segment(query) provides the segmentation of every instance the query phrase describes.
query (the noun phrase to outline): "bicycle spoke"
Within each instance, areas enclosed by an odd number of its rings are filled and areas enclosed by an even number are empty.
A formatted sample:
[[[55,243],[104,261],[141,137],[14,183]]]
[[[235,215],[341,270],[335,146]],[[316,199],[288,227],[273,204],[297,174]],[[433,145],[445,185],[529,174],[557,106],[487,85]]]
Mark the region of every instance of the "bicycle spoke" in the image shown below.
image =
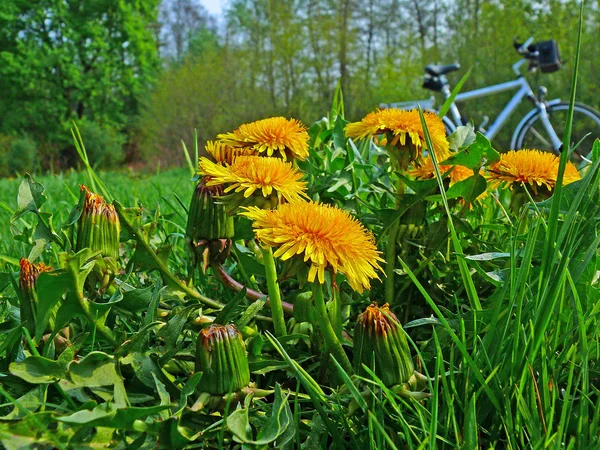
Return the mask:
[[[552,144],[539,132],[533,127],[532,127],[530,131],[539,139],[546,148],[552,148]]]

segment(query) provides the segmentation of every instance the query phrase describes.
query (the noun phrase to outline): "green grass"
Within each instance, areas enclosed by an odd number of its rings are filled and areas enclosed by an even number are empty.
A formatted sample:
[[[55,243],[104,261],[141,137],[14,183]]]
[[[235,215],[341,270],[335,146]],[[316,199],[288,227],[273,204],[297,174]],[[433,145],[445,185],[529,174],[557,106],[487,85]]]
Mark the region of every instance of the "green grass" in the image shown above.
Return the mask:
[[[153,209],[160,205],[161,210],[173,224],[173,228],[181,231],[185,226],[185,211],[176,200],[178,196],[187,208],[195,184],[190,182],[190,172],[181,168],[153,174],[118,171],[119,172],[101,172],[99,175],[113,196],[126,205],[134,206],[140,203],[148,208]],[[44,209],[53,213],[53,224],[59,226],[65,222],[71,210],[79,197],[79,185],[84,184],[89,185],[89,176],[84,172],[71,171],[62,174],[35,176],[32,178],[46,187],[45,194],[48,198]],[[26,256],[29,249],[28,245],[14,241],[10,229],[9,222],[12,215],[17,208],[17,197],[21,178],[0,179],[0,258],[0,271],[6,266],[8,256],[12,262],[20,256]],[[31,218],[26,219],[31,224]]]

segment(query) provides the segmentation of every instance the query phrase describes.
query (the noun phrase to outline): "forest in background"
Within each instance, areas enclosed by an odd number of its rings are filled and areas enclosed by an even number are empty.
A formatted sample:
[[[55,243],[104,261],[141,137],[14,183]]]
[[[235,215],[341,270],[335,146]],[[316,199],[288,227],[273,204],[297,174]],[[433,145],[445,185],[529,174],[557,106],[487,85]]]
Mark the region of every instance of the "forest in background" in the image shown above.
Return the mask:
[[[182,160],[181,140],[191,145],[195,127],[201,144],[245,122],[275,115],[298,118],[308,125],[327,113],[338,81],[343,89],[347,119],[356,120],[382,103],[431,97],[432,93],[421,88],[423,69],[426,64],[459,62],[462,68],[448,77],[453,85],[471,68],[464,90],[513,79],[511,64],[519,58],[512,48],[513,39],[558,40],[565,68],[553,74],[529,74],[534,89],[543,84],[549,88],[549,98],[568,97],[577,30],[578,2],[555,0],[229,0],[223,18],[211,17],[197,0],[95,0],[14,0],[0,3],[0,175],[9,176],[28,170],[58,170],[78,164],[70,130],[76,122],[93,163],[99,167],[149,164],[173,164]],[[586,2],[578,100],[598,108],[600,104],[600,39],[600,0]],[[512,94],[508,93],[465,104],[465,112],[477,125],[485,114],[493,118]],[[512,129],[510,122],[495,143],[501,151],[506,146]],[[525,103],[522,112],[531,108]]]

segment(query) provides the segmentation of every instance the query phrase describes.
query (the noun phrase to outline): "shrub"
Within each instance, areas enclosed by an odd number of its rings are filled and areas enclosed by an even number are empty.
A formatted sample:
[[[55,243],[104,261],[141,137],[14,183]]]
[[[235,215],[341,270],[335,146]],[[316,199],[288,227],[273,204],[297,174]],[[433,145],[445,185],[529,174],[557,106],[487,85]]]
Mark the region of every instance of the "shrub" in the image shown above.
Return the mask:
[[[37,146],[35,141],[28,136],[18,137],[3,135],[0,138],[0,176],[11,176],[17,173],[22,173],[32,171],[36,165],[36,160]]]
[[[126,140],[124,135],[109,125],[102,125],[96,122],[84,119],[76,123],[84,143],[89,160],[94,167],[111,168],[122,162],[124,158],[123,146]]]

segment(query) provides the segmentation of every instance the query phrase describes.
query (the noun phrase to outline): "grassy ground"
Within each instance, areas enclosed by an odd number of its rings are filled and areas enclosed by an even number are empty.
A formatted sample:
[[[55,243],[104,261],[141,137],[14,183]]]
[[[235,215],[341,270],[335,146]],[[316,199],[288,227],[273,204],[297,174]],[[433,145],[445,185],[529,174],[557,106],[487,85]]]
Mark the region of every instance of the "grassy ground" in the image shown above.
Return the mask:
[[[183,237],[186,210],[193,188],[188,170],[178,169],[155,175],[99,173],[110,195],[126,206],[146,205],[140,224],[123,228],[118,281],[128,285],[123,297],[87,287],[87,314],[67,294],[76,290],[68,273],[85,274],[90,254],[65,260],[54,243],[44,253],[41,260],[73,271],[46,275],[40,300],[62,304],[56,317],[68,318],[74,344],[58,356],[48,344],[38,352],[35,343],[22,336],[18,318],[19,296],[9,288],[2,292],[3,310],[0,350],[0,393],[5,399],[2,412],[15,419],[31,413],[36,423],[31,431],[23,421],[0,423],[0,441],[5,444],[13,434],[31,443],[42,442],[56,449],[86,444],[108,447],[114,442],[173,448],[225,448],[242,441],[257,449],[265,434],[271,442],[293,438],[296,448],[598,448],[600,437],[599,383],[600,289],[597,275],[600,268],[598,225],[599,217],[600,147],[598,143],[585,178],[561,189],[555,199],[510,208],[501,198],[517,196],[516,188],[490,194],[470,210],[457,201],[442,202],[434,195],[438,181],[424,180],[405,196],[411,206],[402,225],[414,231],[402,236],[396,260],[395,295],[389,303],[405,325],[416,368],[430,378],[408,397],[404,385],[388,386],[372,374],[336,368],[315,323],[286,317],[288,336],[272,341],[272,326],[257,300],[245,299],[218,283],[214,272],[189,271],[191,255]],[[397,199],[391,190],[398,182],[382,166],[381,150],[367,144],[339,149],[336,142],[346,142],[341,125],[325,131],[333,133],[302,166],[310,197],[349,210],[374,231],[380,250],[387,250],[386,224]],[[271,394],[229,414],[229,403],[221,414],[201,413],[194,409],[204,393],[193,364],[201,315],[212,320],[239,325],[247,342],[251,377],[260,391]],[[13,238],[9,224],[21,180],[0,180],[0,232],[1,278],[8,286],[18,258],[31,252],[31,235],[24,233],[26,243]],[[78,185],[89,181],[85,172],[36,178],[49,198],[40,210],[53,214],[54,229],[59,231],[77,201]],[[224,271],[249,287],[268,292],[265,258],[249,237],[238,237]],[[374,281],[371,292],[357,293],[338,277],[339,300],[328,290],[336,326],[353,336],[359,313],[372,301],[385,302],[384,285]],[[282,300],[294,304],[309,287],[294,276],[286,278],[280,263]],[[29,213],[16,222],[19,228],[36,224],[35,216]],[[482,148],[474,146],[464,154],[481,159]],[[112,377],[108,383],[95,371],[97,363]],[[208,298],[228,305],[221,311],[205,303]],[[355,354],[349,339],[341,352]],[[113,309],[105,317],[97,313],[108,307]],[[78,371],[82,364],[89,369],[83,377]]]
[[[113,196],[125,205],[132,206],[140,203],[153,210],[159,204],[163,213],[173,213],[171,219],[177,226],[184,226],[185,220],[181,214],[182,210],[175,197],[179,197],[186,206],[189,202],[194,186],[189,180],[189,170],[173,169],[168,171],[154,174],[144,174],[132,172],[104,172],[99,174]],[[79,185],[89,183],[86,172],[71,171],[56,175],[33,176],[34,180],[46,186],[45,194],[48,199],[44,209],[53,213],[53,223],[60,227],[79,198]],[[10,218],[17,206],[17,197],[21,178],[12,178],[8,179],[0,179],[0,271],[8,261],[14,264],[20,255],[27,255],[29,246],[13,240],[10,228]]]

